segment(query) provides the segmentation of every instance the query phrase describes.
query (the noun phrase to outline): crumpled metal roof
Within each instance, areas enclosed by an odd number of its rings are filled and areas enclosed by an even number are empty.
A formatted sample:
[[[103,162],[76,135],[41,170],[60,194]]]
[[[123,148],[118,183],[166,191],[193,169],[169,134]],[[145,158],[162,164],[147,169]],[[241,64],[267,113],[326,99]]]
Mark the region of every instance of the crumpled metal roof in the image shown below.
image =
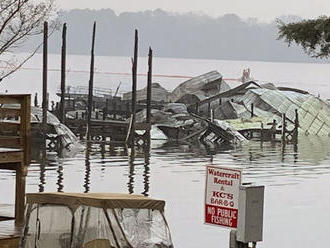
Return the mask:
[[[177,87],[174,89],[170,96],[171,102],[175,102],[185,95],[188,94],[194,94],[201,91],[207,91],[208,89],[208,84],[218,81],[219,81],[219,85],[222,79],[222,75],[217,71],[211,71],[209,72],[201,75],[188,80],[182,83]]]
[[[295,120],[295,110],[297,109],[298,113],[300,130],[308,134],[323,136],[330,136],[330,105],[326,102],[312,95],[299,93],[298,92],[262,89],[250,89],[242,98],[245,107],[250,108],[252,102],[256,109],[260,109],[274,114],[273,116],[266,118],[270,121],[273,119],[277,120],[277,124],[281,122],[281,114],[285,113],[287,118],[293,123]],[[256,115],[267,117],[262,115],[260,115],[255,111]]]

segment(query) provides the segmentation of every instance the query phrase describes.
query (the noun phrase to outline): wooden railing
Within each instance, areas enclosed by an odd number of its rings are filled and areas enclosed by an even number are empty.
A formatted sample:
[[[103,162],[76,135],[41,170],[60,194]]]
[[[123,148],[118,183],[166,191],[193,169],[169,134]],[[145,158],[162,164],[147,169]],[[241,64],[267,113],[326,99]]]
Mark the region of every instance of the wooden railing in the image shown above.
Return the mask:
[[[25,195],[25,179],[27,172],[27,167],[30,162],[31,141],[30,136],[31,104],[31,99],[30,95],[0,95],[0,169],[16,171],[15,212],[15,219],[17,224],[22,224],[24,219]]]

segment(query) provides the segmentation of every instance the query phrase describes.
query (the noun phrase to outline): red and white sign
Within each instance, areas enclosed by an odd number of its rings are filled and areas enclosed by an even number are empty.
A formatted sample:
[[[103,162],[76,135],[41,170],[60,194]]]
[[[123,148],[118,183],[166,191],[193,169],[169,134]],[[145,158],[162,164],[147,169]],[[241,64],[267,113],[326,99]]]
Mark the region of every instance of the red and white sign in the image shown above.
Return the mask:
[[[232,228],[237,228],[238,216],[238,207],[239,187],[241,184],[241,170],[233,169],[211,166],[206,166],[206,180],[205,203],[205,223],[210,224]]]

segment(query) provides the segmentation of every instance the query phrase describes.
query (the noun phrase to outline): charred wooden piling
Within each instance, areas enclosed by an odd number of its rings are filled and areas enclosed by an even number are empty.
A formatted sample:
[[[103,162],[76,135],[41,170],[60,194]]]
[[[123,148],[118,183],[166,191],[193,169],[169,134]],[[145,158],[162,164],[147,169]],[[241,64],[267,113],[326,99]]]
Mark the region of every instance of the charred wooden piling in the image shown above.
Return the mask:
[[[130,145],[134,146],[135,136],[135,131],[136,111],[136,99],[137,79],[137,70],[138,50],[138,32],[139,31],[135,30],[134,53],[134,56],[132,60],[132,97],[131,102],[132,100],[131,117],[130,122],[129,129],[127,134],[126,143],[130,143]]]
[[[43,114],[42,121],[43,131],[44,137],[46,136],[47,122],[48,101],[47,77],[48,71],[48,23],[46,22],[44,23],[43,44],[43,85],[42,89],[43,93],[42,98],[42,110]]]
[[[94,54],[95,42],[96,26],[96,22],[94,22],[93,29],[92,41],[91,56],[90,73],[89,88],[88,99],[88,103],[87,108],[88,106],[87,113],[87,140],[90,140],[91,134],[90,129],[91,131],[91,119],[93,103],[93,92],[94,74]]]
[[[62,41],[61,60],[61,94],[60,109],[59,118],[62,123],[66,122],[65,121],[65,105],[64,107],[65,101],[65,93],[66,75],[66,38],[67,28],[66,23],[63,24],[62,37]]]

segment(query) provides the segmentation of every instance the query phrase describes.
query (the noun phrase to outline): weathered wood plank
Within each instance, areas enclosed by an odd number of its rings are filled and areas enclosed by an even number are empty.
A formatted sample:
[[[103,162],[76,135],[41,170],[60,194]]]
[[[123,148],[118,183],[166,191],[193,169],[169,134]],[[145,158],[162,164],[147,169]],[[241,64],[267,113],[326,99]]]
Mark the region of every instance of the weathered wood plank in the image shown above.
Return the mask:
[[[21,103],[21,99],[19,95],[0,95],[0,104],[19,104]]]
[[[21,151],[17,151],[15,152],[0,152],[0,164],[11,163],[17,163],[22,161],[23,157],[23,152]]]
[[[8,108],[0,108],[0,118],[17,117],[19,117],[21,113],[20,109]]]
[[[0,247],[3,248],[18,248],[19,244],[19,237],[13,237],[15,238],[11,238],[2,240],[0,238]]]
[[[20,128],[20,124],[19,123],[11,122],[0,122],[0,134],[11,133],[16,133],[18,132]]]
[[[26,182],[27,166],[22,166],[17,168],[16,173],[16,183],[15,192],[16,190],[15,197],[15,218],[16,224],[23,224],[24,222],[24,216],[25,202]]]
[[[18,147],[16,148],[20,147],[20,137],[18,136],[0,136],[0,147]]]
[[[151,129],[151,124],[149,123],[136,123],[135,126],[135,130],[147,130],[147,131]]]
[[[21,116],[20,136],[22,143],[21,143],[23,151],[24,151],[24,166],[26,166],[30,163],[31,143],[31,96],[29,95],[25,96],[22,102]]]

